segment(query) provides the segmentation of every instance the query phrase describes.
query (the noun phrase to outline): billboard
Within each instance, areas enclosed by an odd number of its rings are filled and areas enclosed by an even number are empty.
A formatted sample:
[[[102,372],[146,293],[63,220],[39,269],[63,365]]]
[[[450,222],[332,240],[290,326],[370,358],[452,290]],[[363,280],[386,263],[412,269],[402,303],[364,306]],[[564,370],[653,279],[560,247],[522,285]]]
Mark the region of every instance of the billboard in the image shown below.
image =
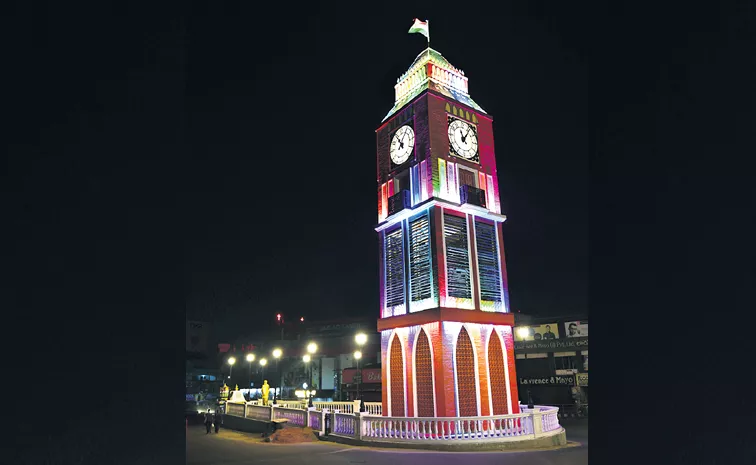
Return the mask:
[[[570,321],[564,323],[564,334],[568,337],[588,337],[588,321]]]
[[[515,328],[515,341],[525,341],[559,339],[558,330],[558,325],[555,323],[548,324],[535,326],[521,326]]]
[[[361,383],[381,383],[381,369],[369,368],[361,369],[362,373]],[[358,370],[354,368],[343,369],[342,376],[342,384],[351,384],[357,382],[354,378]]]

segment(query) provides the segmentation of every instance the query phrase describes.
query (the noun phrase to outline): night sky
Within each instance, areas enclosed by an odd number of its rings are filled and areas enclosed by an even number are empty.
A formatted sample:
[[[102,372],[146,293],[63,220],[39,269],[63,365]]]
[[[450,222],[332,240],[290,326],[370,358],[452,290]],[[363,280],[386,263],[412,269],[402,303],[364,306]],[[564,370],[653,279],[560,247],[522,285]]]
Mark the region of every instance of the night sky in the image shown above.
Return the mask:
[[[378,313],[377,236],[373,229],[377,221],[374,131],[393,104],[396,79],[425,47],[425,37],[407,32],[415,14],[430,18],[431,45],[469,76],[471,96],[494,118],[496,149],[504,213],[508,215],[505,236],[512,307],[528,314],[551,315],[586,312],[588,223],[587,208],[588,142],[585,118],[586,67],[575,47],[561,41],[546,20],[524,10],[488,16],[443,9],[378,10],[367,22],[339,5],[285,19],[286,37],[281,37],[280,22],[245,27],[255,8],[249,7],[208,8],[188,22],[188,48],[186,72],[187,167],[192,187],[187,199],[195,210],[186,245],[187,313],[198,318],[210,312],[220,322],[256,312],[325,319],[349,316],[372,316]]]

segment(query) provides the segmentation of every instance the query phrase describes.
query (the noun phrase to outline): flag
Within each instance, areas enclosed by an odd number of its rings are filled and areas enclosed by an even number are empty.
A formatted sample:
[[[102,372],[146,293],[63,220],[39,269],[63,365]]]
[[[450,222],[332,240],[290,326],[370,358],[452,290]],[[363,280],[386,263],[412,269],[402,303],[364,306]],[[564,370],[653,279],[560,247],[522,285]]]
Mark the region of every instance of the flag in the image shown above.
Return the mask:
[[[419,33],[425,36],[429,40],[429,26],[428,21],[423,22],[418,19],[414,19],[414,23],[408,32],[411,33]]]

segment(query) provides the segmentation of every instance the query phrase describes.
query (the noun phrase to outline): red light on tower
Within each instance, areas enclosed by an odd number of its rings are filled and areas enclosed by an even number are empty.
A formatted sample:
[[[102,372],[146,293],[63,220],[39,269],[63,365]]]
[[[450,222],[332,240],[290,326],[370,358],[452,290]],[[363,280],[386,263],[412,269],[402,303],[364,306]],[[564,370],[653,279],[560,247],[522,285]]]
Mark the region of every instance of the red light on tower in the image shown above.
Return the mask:
[[[300,317],[300,322],[304,322],[304,317]]]

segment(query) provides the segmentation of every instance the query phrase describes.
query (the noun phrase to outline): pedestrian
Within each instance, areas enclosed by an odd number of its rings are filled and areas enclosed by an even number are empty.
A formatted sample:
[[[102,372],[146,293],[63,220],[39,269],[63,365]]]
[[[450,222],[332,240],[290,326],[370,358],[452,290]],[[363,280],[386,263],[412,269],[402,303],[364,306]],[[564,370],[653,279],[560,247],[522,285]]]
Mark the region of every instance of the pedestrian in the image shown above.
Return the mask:
[[[223,416],[221,411],[217,410],[214,417],[215,433],[218,434],[220,426],[222,422]]]
[[[206,434],[210,434],[213,421],[213,416],[209,408],[205,414],[204,422],[206,427]]]

